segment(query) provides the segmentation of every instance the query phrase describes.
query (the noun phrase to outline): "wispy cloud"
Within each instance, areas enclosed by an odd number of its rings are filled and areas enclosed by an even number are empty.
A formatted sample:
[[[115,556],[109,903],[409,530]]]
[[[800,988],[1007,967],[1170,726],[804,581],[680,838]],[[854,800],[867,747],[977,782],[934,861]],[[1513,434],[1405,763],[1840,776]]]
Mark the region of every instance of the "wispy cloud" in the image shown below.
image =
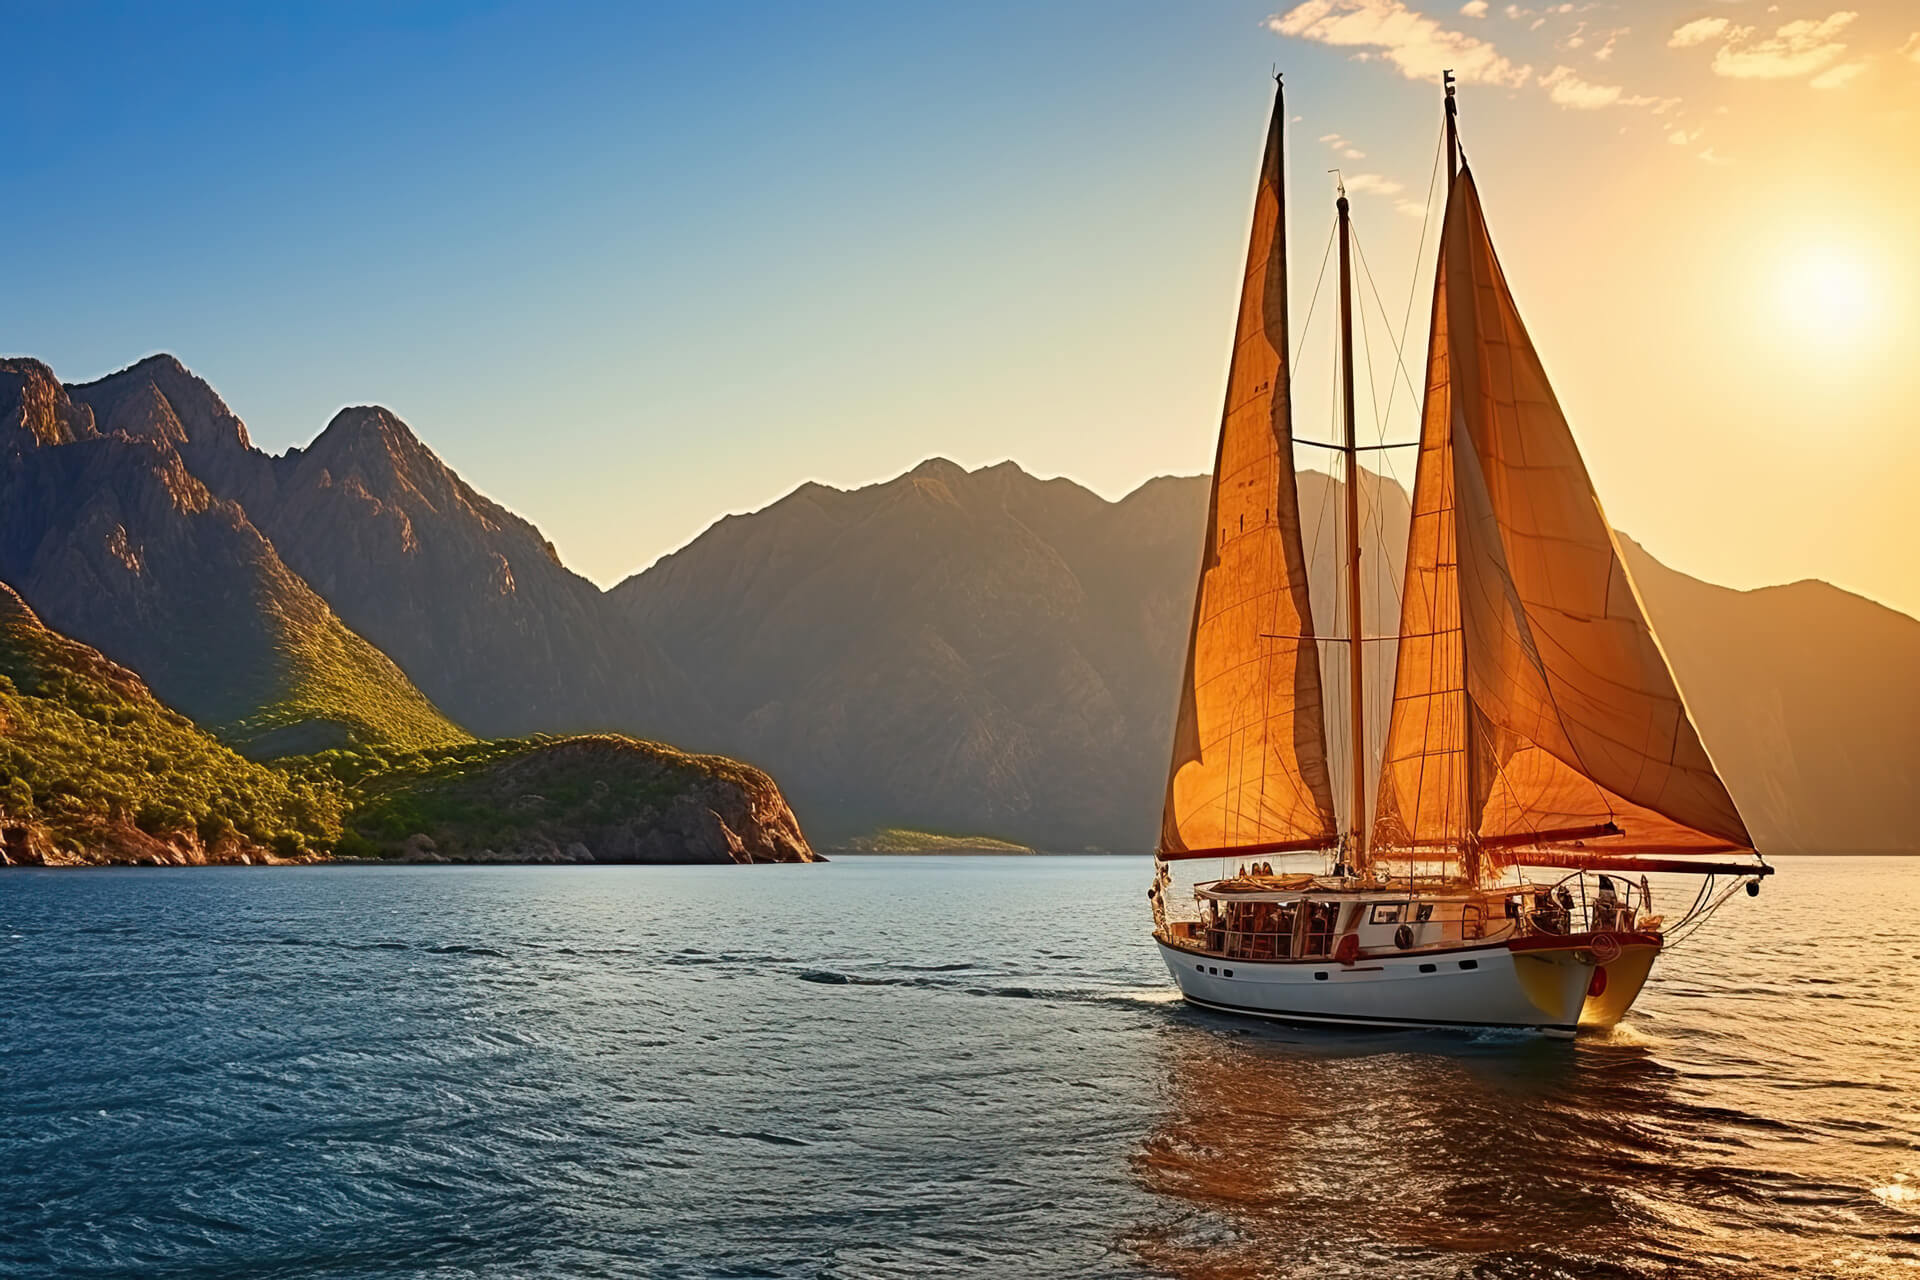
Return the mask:
[[[1631,28],[1621,27],[1608,30],[1605,34],[1604,43],[1592,53],[1593,58],[1599,62],[1606,62],[1611,59],[1619,39],[1631,33]]]
[[[1487,14],[1489,6],[1488,0],[1469,0],[1461,6],[1459,11],[1463,16],[1474,18],[1482,18]]]
[[[1321,136],[1319,140],[1330,147],[1339,158],[1356,160],[1365,158],[1365,152],[1359,149],[1351,142],[1338,133],[1331,133]]]
[[[1581,77],[1570,67],[1559,65],[1540,77],[1538,83],[1549,91],[1550,99],[1559,105],[1580,110],[1595,110],[1617,105],[1634,106],[1654,105],[1659,99],[1643,95],[1628,95],[1621,86],[1591,82]]]
[[[1383,196],[1397,196],[1404,190],[1403,184],[1379,174],[1369,173],[1360,173],[1351,175],[1343,175],[1343,182],[1348,194],[1375,194]]]
[[[1404,215],[1416,218],[1424,218],[1427,211],[1426,205],[1420,202],[1409,199],[1403,199],[1396,202],[1396,211]]]
[[[1852,61],[1840,63],[1813,77],[1809,82],[1810,86],[1816,89],[1834,89],[1844,86],[1866,70],[1867,62],[1857,59]]]
[[[1698,153],[1699,159],[1712,166],[1724,166],[1733,163],[1731,159],[1717,154],[1712,147],[1708,146]]]
[[[1772,36],[1755,40],[1752,27],[1730,28],[1714,57],[1712,68],[1718,76],[1740,79],[1787,79],[1813,76],[1828,69],[1844,57],[1848,46],[1837,38],[1859,15],[1853,11],[1837,11],[1822,20],[1802,19],[1780,26]]]
[[[1920,32],[1914,32],[1898,51],[1899,54],[1915,62],[1920,64]]]
[[[1727,34],[1734,26],[1729,19],[1722,17],[1710,17],[1698,19],[1684,24],[1673,30],[1667,43],[1670,48],[1683,48],[1696,46],[1716,40]]]
[[[1532,77],[1531,66],[1512,62],[1490,42],[1450,28],[1396,0],[1306,0],[1288,12],[1268,18],[1266,25],[1278,34],[1333,46],[1358,49],[1361,56],[1377,56],[1395,67],[1405,77],[1418,80],[1436,80],[1444,69],[1452,69],[1460,82],[1520,87]]]

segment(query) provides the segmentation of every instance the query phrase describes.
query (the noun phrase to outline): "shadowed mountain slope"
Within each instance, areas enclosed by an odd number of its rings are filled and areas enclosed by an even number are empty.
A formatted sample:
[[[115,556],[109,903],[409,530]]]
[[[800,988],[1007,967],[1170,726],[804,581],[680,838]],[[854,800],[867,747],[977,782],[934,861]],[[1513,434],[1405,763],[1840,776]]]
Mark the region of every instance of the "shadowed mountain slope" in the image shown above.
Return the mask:
[[[0,570],[50,626],[138,670],[160,697],[253,755],[271,755],[361,741],[423,746],[465,739],[379,650],[351,631],[282,560],[236,504],[220,501],[188,470],[177,448],[178,419],[164,400],[99,414],[85,399],[74,401],[42,365],[15,360],[0,367],[0,376],[15,380],[11,404],[0,399],[0,423],[16,424],[10,436],[0,427]]]
[[[1625,556],[1702,736],[1764,852],[1920,850],[1920,791],[1913,782],[1920,765],[1920,621],[1828,584],[1810,580],[1743,592],[1708,584],[1666,567],[1629,539],[1622,539]]]
[[[392,658],[435,703],[472,730],[487,735],[618,728],[665,736],[688,716],[688,691],[664,656],[617,635],[599,588],[562,566],[553,547],[534,526],[465,484],[393,414],[379,407],[344,408],[309,446],[274,458],[252,447],[244,428],[208,386],[169,357],[155,357],[97,382],[70,388],[101,422],[118,421],[173,438],[190,471],[216,495],[238,504],[286,562],[346,623]]]
[[[757,760],[776,772],[817,832],[834,839],[888,826],[985,833],[1051,848],[1145,848],[1156,826],[1208,488],[1205,479],[1164,477],[1112,503],[1065,479],[1037,480],[1009,462],[973,472],[937,458],[892,481],[847,492],[809,483],[760,513],[722,520],[696,541],[609,593],[628,619],[689,675],[714,714],[688,741]],[[1303,504],[1313,528],[1332,483],[1312,472],[1303,478]],[[1317,568],[1331,596],[1332,523],[1324,522]],[[1382,517],[1404,537],[1405,499],[1395,489]]]
[[[1046,847],[1147,849],[1157,829],[1174,693],[1183,651],[1208,488],[1205,478],[1163,478],[1112,504],[1066,480],[1037,481],[1009,463],[973,472],[936,459],[895,480],[846,493],[812,483],[756,514],[724,518],[689,546],[614,588],[611,599],[685,671],[715,713],[688,741],[754,758],[779,774],[820,837],[837,840],[884,825],[982,833]],[[1630,564],[1706,741],[1765,851],[1913,848],[1920,812],[1905,779],[1920,765],[1920,623],[1819,582],[1741,594],[1665,569],[1630,545]],[[1406,492],[1365,472],[1366,632],[1395,630],[1408,514]],[[1318,630],[1345,632],[1336,584],[1341,486],[1315,470],[1301,472],[1300,490]],[[1322,646],[1336,796],[1346,798],[1345,647]],[[1391,647],[1369,647],[1368,731],[1376,756],[1391,692]]]

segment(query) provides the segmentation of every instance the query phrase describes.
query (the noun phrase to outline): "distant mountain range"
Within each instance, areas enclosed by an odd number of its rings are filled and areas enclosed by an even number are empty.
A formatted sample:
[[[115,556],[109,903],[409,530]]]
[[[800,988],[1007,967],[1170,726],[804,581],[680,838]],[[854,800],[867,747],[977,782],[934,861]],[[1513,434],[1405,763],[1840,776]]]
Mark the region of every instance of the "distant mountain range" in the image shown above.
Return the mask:
[[[773,772],[814,835],[832,846],[888,827],[998,838],[1047,849],[1147,849],[1156,830],[1172,711],[1207,495],[1204,478],[1161,478],[1112,503],[1065,479],[1037,480],[1009,462],[971,472],[936,458],[893,480],[849,491],[808,483],[764,510],[721,520],[687,547],[605,593],[566,569],[537,528],[469,487],[386,409],[343,409],[308,448],[267,456],[207,384],[162,355],[94,383],[63,387],[36,361],[0,361],[0,571],[48,623],[141,673],[161,698],[257,758],[381,743],[458,754],[469,736],[614,730],[747,759]],[[1912,849],[1920,801],[1903,783],[1920,762],[1920,623],[1820,582],[1736,593],[1671,571],[1630,545],[1631,566],[1705,737],[1764,851]],[[1365,581],[1369,632],[1392,631],[1408,511],[1405,491],[1368,475],[1362,514],[1373,546]],[[1317,472],[1301,473],[1317,615],[1334,613],[1340,485]],[[1368,681],[1375,743],[1391,674],[1382,660]],[[1327,687],[1344,690],[1343,656],[1328,655]]]

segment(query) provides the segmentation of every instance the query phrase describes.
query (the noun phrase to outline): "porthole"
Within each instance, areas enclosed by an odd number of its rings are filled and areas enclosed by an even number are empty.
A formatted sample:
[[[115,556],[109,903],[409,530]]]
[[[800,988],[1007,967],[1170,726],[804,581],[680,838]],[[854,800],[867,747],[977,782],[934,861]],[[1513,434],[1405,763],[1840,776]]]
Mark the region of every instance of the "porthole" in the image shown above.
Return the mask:
[[[1233,971],[1230,969],[1226,969],[1222,971],[1222,976],[1228,978],[1233,977]]]
[[[1218,974],[1218,967],[1209,966],[1208,970],[1209,974],[1216,975]]]
[[[1437,965],[1430,963],[1423,963],[1419,965],[1419,972],[1425,974],[1429,974],[1437,972]]]
[[[1472,970],[1478,968],[1478,961],[1473,959],[1463,960],[1458,962],[1460,970]]]
[[[1328,980],[1329,974],[1325,971],[1315,971],[1314,976],[1315,980]]]

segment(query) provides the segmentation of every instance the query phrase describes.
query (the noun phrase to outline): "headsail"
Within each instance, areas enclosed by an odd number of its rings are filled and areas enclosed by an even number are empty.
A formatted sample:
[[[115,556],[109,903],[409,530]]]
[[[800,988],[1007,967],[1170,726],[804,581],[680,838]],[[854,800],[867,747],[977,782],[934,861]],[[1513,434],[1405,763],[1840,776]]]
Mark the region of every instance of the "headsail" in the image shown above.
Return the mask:
[[[1311,617],[1292,454],[1282,136],[1285,106],[1277,90],[1256,201],[1214,474],[1204,549],[1178,709],[1159,849],[1164,857],[1331,847],[1337,839],[1322,717],[1321,676]]]
[[[1450,194],[1435,290],[1426,396],[1392,713],[1373,837],[1381,859],[1444,864],[1452,874],[1478,875],[1480,861],[1510,861],[1519,847],[1598,841],[1589,848],[1680,852],[1751,848],[1751,837],[1699,740],[1622,560],[1572,436],[1495,257],[1471,172],[1462,168]]]

